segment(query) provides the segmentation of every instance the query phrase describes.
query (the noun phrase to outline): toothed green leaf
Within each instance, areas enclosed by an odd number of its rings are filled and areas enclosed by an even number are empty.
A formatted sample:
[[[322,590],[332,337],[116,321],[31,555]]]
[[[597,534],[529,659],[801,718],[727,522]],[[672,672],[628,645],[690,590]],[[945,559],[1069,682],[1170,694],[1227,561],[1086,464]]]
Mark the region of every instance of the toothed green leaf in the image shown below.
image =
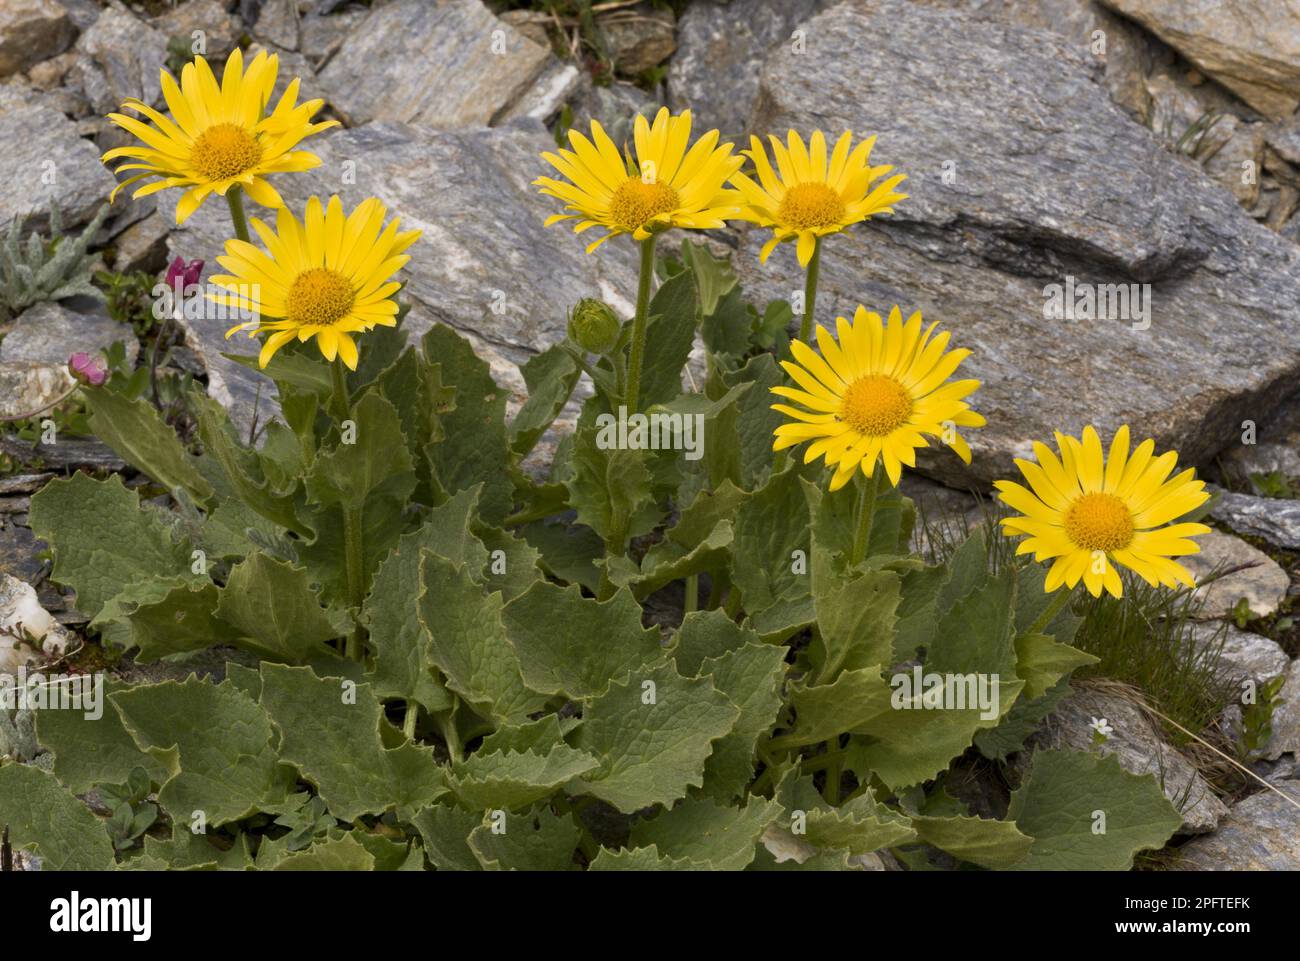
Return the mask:
[[[574,869],[573,856],[582,834],[571,814],[556,815],[544,807],[535,812],[504,815],[490,824],[481,824],[472,830],[467,845],[485,870],[566,871]]]
[[[743,807],[724,806],[706,799],[687,799],[650,820],[637,822],[632,831],[630,844],[637,848],[653,846],[667,858],[706,863],[712,870],[743,870],[754,858],[759,840],[765,830],[782,812],[777,802],[754,797]]]
[[[113,847],[104,824],[49,773],[32,766],[14,763],[0,767],[0,828],[8,827],[10,843],[14,848],[37,852],[42,859],[42,869],[53,871],[85,871],[108,870],[113,866]]]
[[[267,659],[296,663],[332,653],[325,643],[338,636],[339,632],[327,616],[303,569],[271,558],[260,552],[251,555],[233,568],[218,600],[216,616],[238,634],[241,644]]]

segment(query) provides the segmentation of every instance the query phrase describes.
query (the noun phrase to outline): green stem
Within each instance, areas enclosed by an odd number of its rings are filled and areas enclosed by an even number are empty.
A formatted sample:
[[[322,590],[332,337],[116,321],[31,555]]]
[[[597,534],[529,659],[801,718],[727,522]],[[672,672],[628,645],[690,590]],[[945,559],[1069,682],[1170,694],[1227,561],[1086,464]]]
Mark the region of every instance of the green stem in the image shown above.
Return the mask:
[[[350,605],[359,615],[364,602],[364,554],[362,520],[362,508],[344,505],[342,509],[346,572]],[[340,431],[350,413],[350,407],[346,368],[340,358],[336,358],[331,366],[333,385],[332,402]],[[345,650],[348,658],[359,661],[364,658],[364,630],[358,622],[347,642]]]
[[[403,725],[403,734],[410,740],[414,740],[418,718],[418,705],[414,700],[408,698],[405,703],[405,711]]]
[[[1042,633],[1069,602],[1073,592],[1069,588],[1057,589],[1048,605],[1039,616],[1025,631],[1021,632],[1022,637]]]
[[[648,303],[654,272],[655,235],[651,234],[641,245],[640,271],[636,309],[633,326],[625,403],[630,414],[639,412],[639,394],[645,347]]]
[[[697,573],[687,576],[685,588],[685,596],[684,613],[690,613],[698,610],[699,594],[699,577]]]
[[[241,186],[237,184],[230,187],[227,191],[226,196],[235,233],[237,238],[247,243],[250,239],[249,232],[243,206],[243,194]]]
[[[801,322],[799,340],[809,344],[813,328],[813,320],[819,275],[821,248],[821,237],[816,237],[814,243],[814,250],[806,271],[804,310]]]
[[[850,565],[855,565],[862,561],[866,555],[871,533],[881,470],[881,465],[877,463],[869,479],[861,484],[860,495],[856,510],[857,522],[850,560]]]

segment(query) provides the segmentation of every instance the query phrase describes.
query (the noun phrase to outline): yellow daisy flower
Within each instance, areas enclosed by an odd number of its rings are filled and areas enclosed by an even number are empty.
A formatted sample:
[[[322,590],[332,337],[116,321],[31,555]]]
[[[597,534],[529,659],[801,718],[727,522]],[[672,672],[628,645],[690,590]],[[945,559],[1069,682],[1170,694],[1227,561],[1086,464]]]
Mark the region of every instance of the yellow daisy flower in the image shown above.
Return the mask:
[[[346,216],[340,199],[333,195],[325,206],[319,197],[309,198],[302,224],[286,206],[278,210],[275,232],[256,217],[249,221],[267,249],[236,239],[226,241],[226,254],[216,259],[230,273],[211,277],[211,281],[231,293],[209,293],[210,300],[252,312],[261,319],[233,327],[225,336],[247,329],[251,336],[271,332],[261,350],[259,365],[264,368],[279,349],[295,338],[304,343],[313,337],[324,358],[332,362],[336,356],[355,371],[359,353],[352,335],[379,326],[395,326],[399,306],[392,298],[402,285],[389,279],[410,260],[403,252],[422,235],[419,230],[398,233],[399,219],[383,224],[387,209],[375,198],[366,199]]]
[[[622,156],[599,122],[591,121],[591,139],[571,128],[568,135],[572,149],[541,154],[567,181],[542,176],[533,182],[543,193],[566,202],[568,212],[547,218],[546,227],[564,220],[577,220],[575,234],[598,225],[608,233],[586,247],[588,254],[612,237],[631,233],[636,241],[644,241],[656,232],[675,226],[700,229],[718,228],[739,212],[740,196],[724,185],[743,163],[743,157],[731,155],[733,144],[718,146],[719,132],[711,129],[690,147],[691,115],[689,110],[675,117],[662,107],[651,124],[638,114],[634,126],[635,156]]]
[[[869,166],[869,156],[876,137],[871,137],[852,147],[852,132],[842,134],[828,157],[826,139],[821,130],[814,131],[807,146],[797,132],[790,129],[786,146],[774,135],[769,136],[776,163],[775,171],[759,138],[751,136],[751,149],[743,152],[753,161],[760,182],[738,172],[731,181],[738,188],[746,206],[739,217],[774,230],[773,236],[761,249],[760,260],[764,263],[779,243],[796,239],[799,264],[807,268],[819,238],[837,232],[879,213],[893,212],[891,205],[909,196],[894,190],[905,178],[901,173],[873,186],[877,180],[895,168],[891,166]]]
[[[1106,459],[1096,430],[1088,425],[1080,438],[1055,433],[1060,459],[1041,441],[1032,445],[1037,462],[1015,461],[1031,488],[1007,480],[995,483],[1002,501],[1023,515],[1002,520],[1006,536],[1028,535],[1018,548],[1017,554],[1033,553],[1037,561],[1054,559],[1044,586],[1049,593],[1064,585],[1073,588],[1081,579],[1094,597],[1104,589],[1116,597],[1122,597],[1122,582],[1115,565],[1127,567],[1151,584],[1196,586],[1190,571],[1170,558],[1198,553],[1200,547],[1190,538],[1210,531],[1201,523],[1171,523],[1210,498],[1191,467],[1170,479],[1178,458],[1174,450],[1154,457],[1154,440],[1146,439],[1130,454],[1129,428],[1123,425],[1114,436]]]
[[[337,125],[337,121],[309,122],[325,102],[318,99],[296,105],[300,81],[295,77],[270,115],[265,113],[278,74],[278,57],[259,52],[244,71],[242,52],[236,48],[227,59],[220,86],[203,56],[182,68],[180,84],[165,70],[160,72],[161,84],[170,117],[135,99],[125,100],[123,107],[146,117],[156,127],[120,113],[109,114],[109,119],[144,144],[108,150],[101,159],[105,162],[121,157],[139,161],[120,165],[115,172],[143,171],[118,184],[110,196],[110,202],[126,186],[147,178],[158,178],[133,192],[136,198],[172,187],[186,188],[176,207],[177,224],[184,223],[212,192],[225,196],[231,187],[239,184],[256,203],[274,209],[284,205],[279,194],[264,177],[269,174],[309,170],[321,164],[317,155],[292,149],[307,136]]]
[[[956,427],[982,427],[987,421],[963,400],[980,386],[978,379],[947,381],[971,351],[964,349],[947,350],[950,332],[935,333],[935,322],[923,330],[920,311],[903,321],[899,307],[892,308],[886,325],[879,315],[858,307],[851,325],[844,316],[837,318],[838,338],[818,324],[815,333],[821,356],[800,340],[790,342],[795,362],[783,361],[782,366],[800,387],[777,386],[771,392],[801,404],[805,409],[777,403],[772,408],[794,419],[775,428],[774,451],[811,440],[804,462],[821,457],[836,469],[829,486],[832,491],[844,486],[859,467],[870,478],[878,460],[882,462],[891,483],[897,486],[903,466],[915,467],[915,449],[929,446],[926,435],[937,437],[969,464],[971,451]]]

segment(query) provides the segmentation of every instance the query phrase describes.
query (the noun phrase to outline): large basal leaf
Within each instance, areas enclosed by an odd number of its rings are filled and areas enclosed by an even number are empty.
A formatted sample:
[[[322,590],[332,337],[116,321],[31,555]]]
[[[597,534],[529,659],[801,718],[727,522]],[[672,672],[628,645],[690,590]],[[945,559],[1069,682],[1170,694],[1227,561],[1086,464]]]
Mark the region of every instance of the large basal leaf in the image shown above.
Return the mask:
[[[703,661],[698,675],[710,678],[717,689],[728,697],[742,711],[735,727],[715,744],[712,753],[706,762],[703,792],[713,798],[726,801],[743,796],[754,775],[754,759],[758,740],[769,733],[777,721],[783,703],[781,690],[786,668],[785,662],[786,648],[749,641],[739,649]]]
[[[733,730],[740,711],[706,679],[685,679],[667,662],[633,672],[625,681],[611,683],[607,691],[589,702],[583,712],[583,723],[572,736],[572,745],[599,758],[601,768],[574,783],[573,793],[594,795],[627,814],[657,803],[671,803],[703,783],[704,765],[714,742]]]
[[[791,746],[810,745],[831,739],[842,733],[863,729],[891,711],[891,690],[882,677],[879,665],[861,669],[842,672],[831,684],[812,686],[801,683],[791,683],[789,697],[796,716],[794,732],[782,736],[781,740]]]
[[[151,477],[168,490],[179,488],[186,490],[202,505],[213,495],[213,488],[194,465],[193,458],[181,443],[174,430],[163,421],[156,408],[144,398],[130,398],[108,385],[103,389],[85,393],[90,411],[89,423],[96,436],[106,443],[128,463]]]
[[[190,545],[174,539],[171,530],[156,511],[143,509],[136,493],[125,489],[118,475],[100,482],[80,472],[67,479],[54,480],[32,498],[29,518],[32,531],[49,543],[54,557],[54,579],[76,589],[78,610],[93,618],[110,599],[137,582],[159,578],[191,577]]]
[[[469,845],[469,837],[483,823],[485,812],[473,812],[460,807],[439,804],[429,806],[416,813],[411,820],[422,838],[426,856],[438,870],[478,871],[483,869],[479,857]]]
[[[49,773],[29,765],[13,763],[0,767],[0,829],[8,828],[10,844],[17,849],[33,851],[42,857],[42,871],[104,871],[113,867],[113,848],[104,824]]]
[[[160,805],[176,820],[189,824],[200,810],[209,829],[260,812],[283,812],[292,782],[279,762],[273,747],[270,719],[258,704],[231,684],[215,685],[192,676],[183,683],[172,681],[137,687],[112,695],[110,701],[135,744],[165,766],[169,776],[157,794]]]
[[[746,610],[752,613],[764,610],[780,599],[810,594],[810,561],[809,512],[798,473],[792,466],[771,476],[765,485],[754,493],[736,512],[734,541],[732,551],[735,566],[731,578],[741,591]]]
[[[356,431],[352,443],[341,442],[333,449],[318,454],[306,480],[307,493],[314,503],[329,506],[337,505],[345,509],[359,510],[369,498],[389,499],[399,511],[415,486],[416,477],[396,409],[379,394],[371,392],[364,395],[350,413]]]
[[[513,811],[523,810],[551,795],[571,779],[588,773],[597,767],[597,760],[590,755],[558,743],[543,755],[532,751],[484,753],[481,749],[465,760],[453,760],[449,783],[452,792],[463,806],[472,810],[502,809]]]
[[[647,342],[652,348],[646,349],[639,395],[639,407],[643,410],[654,404],[665,403],[682,392],[682,371],[689,357],[697,324],[697,305],[694,279],[691,273],[683,271],[665,281],[651,299],[648,309]]]
[[[233,629],[215,616],[219,595],[217,587],[210,582],[181,582],[170,587],[165,595],[156,601],[138,604],[125,618],[137,648],[136,661],[144,663],[175,654],[202,650],[215,645],[233,642]]]
[[[339,678],[320,678],[309,668],[263,663],[261,704],[280,733],[280,756],[314,783],[333,816],[349,822],[365,814],[380,814],[392,808],[407,817],[446,792],[444,773],[435,762],[431,751],[408,741],[390,749],[381,740],[382,706],[367,684],[357,685]]]
[[[541,580],[504,608],[506,631],[529,689],[547,694],[565,694],[579,699],[601,693],[613,679],[662,656],[658,631],[641,627],[641,607],[625,589],[603,603],[584,597],[577,586],[562,588]]]
[[[1023,834],[1014,822],[963,816],[948,817],[912,816],[912,822],[919,839],[964,861],[991,869],[1006,869],[1024,861],[1034,840]]]
[[[875,570],[817,591],[814,597],[818,628],[814,649],[817,679],[822,683],[832,680],[843,670],[855,670],[891,662],[896,613],[900,598],[900,578],[894,571]]]
[[[339,838],[320,841],[302,851],[289,854],[268,869],[276,871],[375,871],[375,858],[356,838],[348,833]]]
[[[563,871],[576,869],[572,859],[582,834],[571,813],[556,815],[543,806],[538,811],[521,814],[508,814],[493,823],[480,824],[469,833],[468,846],[484,870]]]
[[[155,782],[162,783],[166,778],[166,770],[157,760],[141,751],[123,725],[117,712],[107,701],[108,696],[127,688],[121,682],[106,680],[103,689],[105,700],[99,717],[87,717],[84,710],[48,710],[35,712],[37,741],[54,755],[54,773],[61,783],[75,794],[86,793],[98,784],[124,784],[134,767],[144,767]]]
[[[653,477],[650,452],[616,447],[602,448],[598,430],[581,427],[575,436],[566,484],[569,504],[577,513],[578,522],[596,531],[606,543],[611,553],[620,554],[625,549],[627,538],[648,532],[661,517],[652,494]]]
[[[647,847],[621,849],[616,852],[602,847],[589,866],[589,871],[695,871],[708,870],[708,865],[683,859],[673,859],[661,855],[656,847],[652,845]]]
[[[699,862],[714,870],[742,870],[753,861],[760,838],[768,826],[782,814],[780,803],[753,796],[744,807],[724,806],[707,799],[686,799],[652,819],[638,822],[631,832],[630,844],[635,848],[653,847],[669,859]]]
[[[331,653],[325,642],[338,636],[338,631],[327,616],[303,569],[273,559],[257,552],[235,566],[219,596],[216,615],[236,632],[240,639],[240,644],[271,660],[298,663]]]
[[[420,556],[420,592],[415,599],[421,626],[427,637],[429,659],[444,673],[447,686],[484,716],[504,723],[519,723],[545,705],[545,699],[526,685],[516,648],[508,641],[502,615],[503,602],[500,592],[485,594],[472,580],[466,568],[422,549]]]
[[[1065,750],[1037,751],[1022,787],[1012,794],[1008,814],[1022,832],[1034,839],[1026,859],[1014,866],[1019,870],[1128,870],[1137,851],[1161,848],[1182,824],[1182,818],[1151,775],[1136,776],[1124,770],[1116,758]]]
[[[505,421],[505,411],[508,392],[495,383],[485,362],[478,358],[467,341],[449,327],[439,323],[428,332],[422,342],[426,359],[440,363],[444,382],[455,388],[455,409],[442,414],[443,439],[428,449],[436,478],[445,492],[449,494],[481,483],[483,487],[480,505],[481,516],[487,523],[500,524],[509,513],[512,505],[512,485],[503,467],[508,458],[508,442]]]
[[[685,615],[672,646],[671,652],[680,673],[688,677],[698,676],[706,659],[719,657],[742,648],[749,642],[759,642],[759,636],[752,630],[738,625],[720,609],[706,611],[693,611]]]

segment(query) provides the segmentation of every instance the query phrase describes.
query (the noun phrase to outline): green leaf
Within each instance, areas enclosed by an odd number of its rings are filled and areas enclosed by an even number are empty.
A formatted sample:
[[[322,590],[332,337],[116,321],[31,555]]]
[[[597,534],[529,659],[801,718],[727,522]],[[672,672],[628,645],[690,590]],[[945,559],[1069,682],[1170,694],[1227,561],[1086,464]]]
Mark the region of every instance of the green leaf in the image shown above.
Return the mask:
[[[483,869],[477,854],[469,846],[470,835],[483,823],[483,812],[471,812],[462,808],[443,805],[432,805],[418,812],[411,821],[421,835],[426,855],[436,868],[444,870],[478,871]]]
[[[503,600],[499,592],[484,594],[474,583],[466,569],[423,549],[420,555],[420,592],[416,599],[420,624],[428,638],[428,659],[444,673],[447,686],[483,715],[503,723],[519,723],[545,705],[545,699],[527,687],[516,650],[507,637],[502,615]]]
[[[728,697],[742,711],[735,727],[717,742],[705,766],[704,793],[716,799],[727,801],[743,796],[754,775],[754,757],[759,739],[771,731],[777,720],[783,703],[781,689],[785,674],[785,648],[756,642],[748,642],[741,648],[704,661],[698,675],[710,678],[717,689]]]
[[[1099,663],[1099,658],[1065,644],[1059,643],[1051,636],[1040,634],[1021,634],[1016,637],[1015,644],[1018,659],[1017,672],[1025,682],[1025,694],[1031,698],[1040,697],[1053,687],[1065,676],[1081,666]]]
[[[841,673],[832,684],[816,686],[791,683],[789,697],[796,714],[795,731],[782,737],[795,745],[809,745],[828,740],[842,733],[860,729],[891,711],[891,690],[881,676],[879,665]]]
[[[682,676],[692,677],[699,675],[707,658],[720,658],[730,652],[739,650],[752,641],[759,641],[758,635],[752,630],[738,625],[720,609],[706,611],[694,611],[686,614],[679,629],[672,648],[672,655]]]
[[[775,475],[736,511],[733,553],[735,567],[731,578],[741,590],[746,610],[752,613],[766,609],[780,599],[808,594],[811,588],[809,574],[795,572],[795,551],[802,551],[805,563],[810,555],[809,512],[798,474],[792,465]]]
[[[825,851],[844,850],[854,855],[863,854],[912,841],[916,836],[909,819],[898,812],[878,804],[869,789],[838,808],[825,803],[810,777],[799,777],[780,786],[777,793],[788,818],[781,826],[788,842],[795,838],[817,850]]]
[[[743,870],[754,859],[759,839],[768,826],[781,815],[781,805],[753,796],[744,807],[723,806],[705,798],[686,799],[650,820],[637,822],[631,833],[630,844],[637,848],[653,846],[667,858],[700,862],[715,870]]]
[[[201,650],[220,644],[232,642],[231,628],[214,616],[219,600],[218,588],[211,583],[155,582],[160,585],[173,584],[157,602],[142,602],[125,616],[137,648],[136,662],[145,663],[170,655]]]
[[[428,332],[423,341],[424,355],[431,361],[435,359],[441,366],[444,380],[456,388],[455,409],[441,415],[445,438],[429,447],[429,456],[437,479],[448,494],[482,483],[480,514],[486,522],[499,525],[509,513],[512,505],[512,485],[503,467],[508,457],[508,443],[504,417],[508,392],[495,383],[485,362],[478,358],[467,341],[446,325],[438,323]]]
[[[629,538],[645,533],[654,527],[662,513],[654,503],[650,453],[644,450],[623,449],[601,440],[602,430],[581,427],[575,435],[569,474],[565,481],[569,494],[569,504],[577,513],[577,520],[596,531],[605,542],[611,553],[622,553]]]
[[[1124,770],[1114,756],[1102,758],[1085,752],[1063,751],[1037,751],[1022,787],[1012,794],[1008,814],[1022,832],[1034,839],[1027,858],[1015,866],[1017,870],[1128,870],[1137,851],[1161,848],[1182,824],[1182,817],[1164,794],[1153,775],[1136,776]]]
[[[894,571],[875,570],[848,580],[842,580],[825,590],[819,590],[814,598],[818,627],[817,638],[814,642],[814,660],[819,681],[833,680],[842,670],[858,670],[891,662],[896,613],[900,600],[900,578]]]
[[[676,860],[660,855],[657,848],[653,845],[646,847],[613,851],[603,847],[589,866],[589,871],[694,871],[707,870],[708,866],[683,859]]]
[[[998,870],[1008,869],[1024,860],[1034,840],[1024,835],[1013,821],[1003,821],[964,816],[941,817],[913,816],[912,822],[919,839],[960,859],[983,867]]]
[[[381,740],[382,707],[368,684],[357,685],[339,678],[320,678],[309,668],[263,663],[261,703],[280,734],[280,758],[298,768],[317,788],[333,816],[350,822],[365,814],[380,814],[392,808],[405,818],[446,792],[443,773],[435,762],[431,751],[408,741],[390,749]]]
[[[544,807],[535,812],[505,815],[497,824],[481,824],[469,833],[468,846],[485,870],[564,871],[576,869],[572,859],[582,834],[571,814],[556,815]]]
[[[665,281],[654,294],[648,307],[647,342],[654,347],[646,351],[640,388],[639,406],[643,410],[654,404],[667,402],[681,393],[682,385],[681,373],[687,362],[693,344],[697,321],[696,289],[692,273],[682,272]]]
[[[18,849],[37,852],[42,859],[42,869],[52,871],[103,871],[113,867],[113,846],[103,825],[88,808],[75,798],[50,774],[33,766],[15,763],[0,767],[0,830],[7,826],[11,845]]]
[[[752,383],[752,388],[739,398],[736,406],[735,441],[739,454],[742,486],[749,491],[761,487],[774,468],[773,442],[775,428],[786,419],[784,415],[771,409],[774,398],[769,388],[782,384],[786,379],[771,353],[763,353],[751,359],[741,370],[721,374],[723,381],[728,387],[741,383]]]
[[[292,779],[287,779],[273,749],[270,719],[258,704],[231,684],[214,685],[192,676],[183,683],[172,681],[137,687],[114,694],[109,699],[138,748],[162,763],[169,776],[158,792],[158,801],[174,820],[189,823],[196,812],[202,811],[210,829],[257,812],[282,812]]]
[[[54,579],[76,589],[78,609],[93,619],[110,599],[137,582],[160,578],[191,576],[190,545],[176,541],[156,511],[143,509],[135,492],[126,490],[117,474],[101,482],[79,472],[68,479],[55,479],[32,498],[29,519],[34,534],[49,543],[54,557]]]
[[[685,238],[681,244],[682,264],[692,272],[699,292],[700,312],[706,318],[715,313],[721,299],[737,288],[738,279],[727,258],[714,257],[704,242],[697,243]]]
[[[89,424],[97,437],[106,443],[125,461],[152,478],[168,490],[179,488],[186,490],[201,504],[213,496],[213,488],[194,466],[193,458],[181,443],[174,430],[163,421],[156,408],[143,397],[131,398],[118,390],[108,387],[100,390],[84,392],[90,411]]]
[[[458,801],[467,808],[480,811],[497,808],[513,811],[523,810],[551,795],[571,779],[590,772],[597,767],[597,760],[590,755],[559,743],[543,755],[530,750],[523,753],[503,752],[488,754],[478,751],[465,761],[453,760],[449,784]]]
[[[524,680],[530,689],[545,694],[565,694],[578,699],[601,693],[613,679],[663,656],[657,629],[641,627],[642,610],[629,591],[621,590],[604,603],[584,597],[577,586],[562,588],[541,580],[504,608],[506,633],[517,656]]]
[[[414,488],[416,480],[396,409],[379,394],[371,392],[364,395],[354,407],[350,415],[355,425],[355,443],[349,444],[341,442],[332,450],[318,453],[306,480],[307,494],[314,503],[329,506],[338,505],[345,509],[360,510],[370,498],[389,499],[400,509]]]
[[[303,851],[289,854],[269,869],[276,871],[375,871],[375,858],[352,834],[346,834],[341,837],[317,842]]]
[[[523,457],[533,448],[567,403],[583,371],[563,343],[559,343],[530,358],[520,369],[528,391],[527,399],[517,412],[510,425],[510,447],[515,457]]]
[[[632,672],[627,681],[611,683],[605,693],[591,700],[584,710],[583,724],[573,735],[572,745],[600,758],[600,769],[575,782],[572,793],[590,793],[627,814],[656,803],[667,804],[684,796],[690,787],[701,787],[705,762],[714,742],[732,730],[740,711],[706,679],[684,679],[667,663]]]
[[[310,585],[307,574],[303,569],[273,559],[262,553],[254,553],[234,567],[218,599],[216,616],[238,633],[242,645],[271,660],[298,663],[333,653],[324,643],[340,635]]]
[[[595,594],[600,580],[600,573],[593,561],[604,554],[604,544],[598,534],[588,527],[580,525],[568,525],[538,521],[523,527],[522,534],[527,543],[537,551],[542,569],[559,580],[581,585]]]
[[[153,780],[160,783],[166,779],[166,771],[156,760],[140,750],[122,724],[119,716],[110,704],[101,703],[98,717],[87,717],[96,713],[92,704],[89,710],[48,710],[35,712],[37,742],[54,755],[54,775],[74,794],[84,794],[98,784],[124,784],[135,767],[144,767]],[[104,680],[103,695],[108,696],[127,688],[115,680]]]

